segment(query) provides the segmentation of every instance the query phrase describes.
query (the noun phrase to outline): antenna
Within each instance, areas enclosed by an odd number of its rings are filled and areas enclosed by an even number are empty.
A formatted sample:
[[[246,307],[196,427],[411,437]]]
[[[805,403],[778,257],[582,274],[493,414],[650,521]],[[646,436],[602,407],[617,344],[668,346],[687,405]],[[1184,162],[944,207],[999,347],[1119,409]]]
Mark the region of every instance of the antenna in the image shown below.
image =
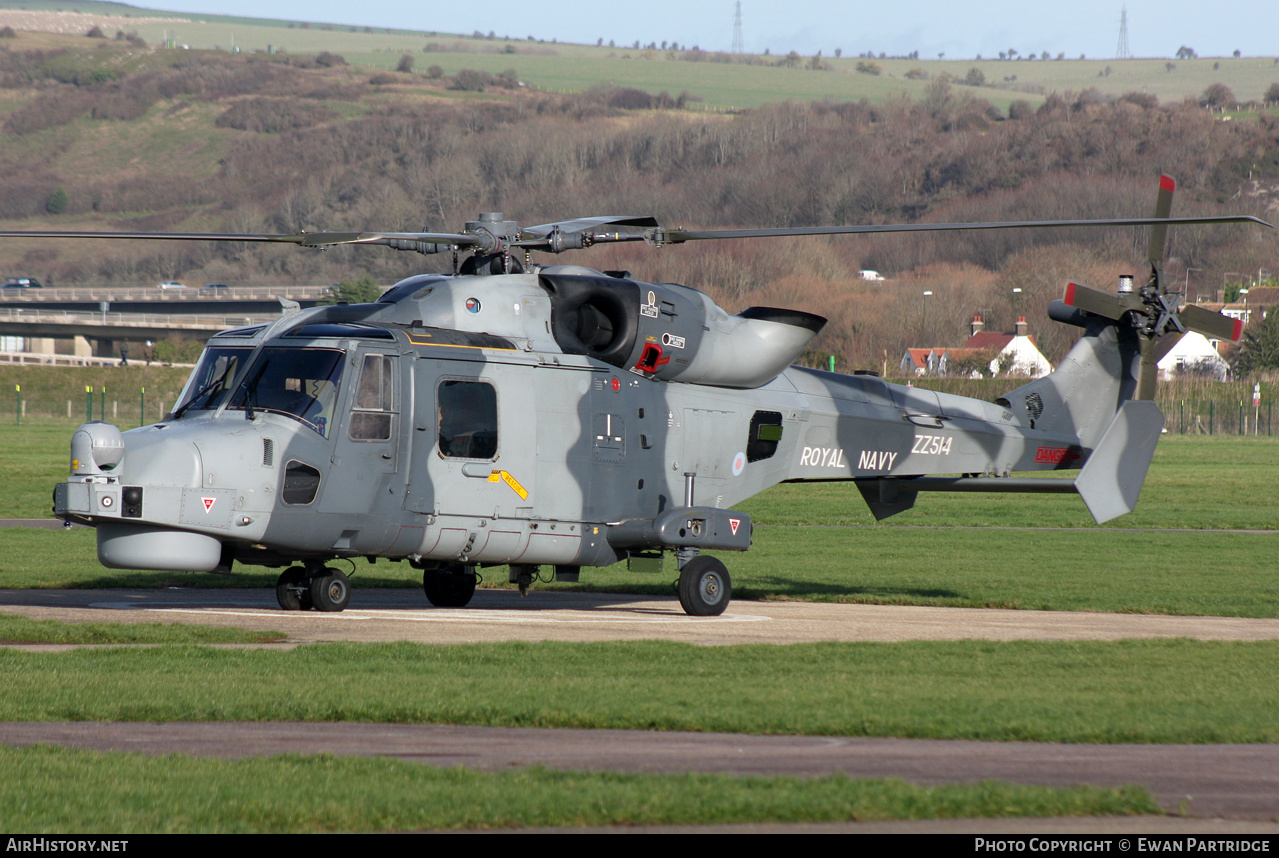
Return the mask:
[[[735,7],[732,47],[731,52],[735,54],[739,54],[744,53],[744,46],[741,4],[740,0],[737,0]]]
[[[1118,42],[1116,52],[1116,59],[1131,59],[1132,57],[1129,47],[1128,38],[1126,5],[1122,7]]]

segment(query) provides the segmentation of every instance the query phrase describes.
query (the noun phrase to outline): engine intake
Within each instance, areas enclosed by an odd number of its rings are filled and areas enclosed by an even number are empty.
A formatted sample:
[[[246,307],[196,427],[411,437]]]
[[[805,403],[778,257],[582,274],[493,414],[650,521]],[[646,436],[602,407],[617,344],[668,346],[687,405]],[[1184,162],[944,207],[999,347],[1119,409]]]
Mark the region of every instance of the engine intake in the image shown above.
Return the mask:
[[[586,355],[622,369],[665,380],[733,388],[755,388],[767,383],[793,362],[827,322],[823,317],[795,310],[753,307],[731,316],[700,291],[677,284],[649,284],[609,276],[573,265],[542,269],[539,280],[552,299],[552,334],[565,353]]]

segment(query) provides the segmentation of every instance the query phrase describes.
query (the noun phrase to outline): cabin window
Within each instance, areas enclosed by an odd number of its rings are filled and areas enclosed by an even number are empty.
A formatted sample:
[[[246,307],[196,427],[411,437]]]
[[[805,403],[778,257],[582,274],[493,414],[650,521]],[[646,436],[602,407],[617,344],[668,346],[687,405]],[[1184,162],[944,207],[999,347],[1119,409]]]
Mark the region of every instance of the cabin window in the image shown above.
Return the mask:
[[[389,355],[369,354],[364,356],[350,419],[349,436],[352,440],[367,441],[385,441],[391,438],[394,407],[394,359]]]
[[[486,459],[496,459],[498,444],[497,404],[495,388],[487,382],[459,380],[443,380],[437,390],[438,416],[438,439],[440,455],[446,458]]]
[[[748,462],[754,462],[770,458],[775,454],[783,434],[782,417],[781,413],[768,411],[756,411],[752,417],[746,451]]]
[[[321,478],[320,472],[315,468],[297,460],[291,460],[286,464],[283,487],[281,493],[283,501],[287,504],[302,505],[310,504],[315,498],[318,491]]]

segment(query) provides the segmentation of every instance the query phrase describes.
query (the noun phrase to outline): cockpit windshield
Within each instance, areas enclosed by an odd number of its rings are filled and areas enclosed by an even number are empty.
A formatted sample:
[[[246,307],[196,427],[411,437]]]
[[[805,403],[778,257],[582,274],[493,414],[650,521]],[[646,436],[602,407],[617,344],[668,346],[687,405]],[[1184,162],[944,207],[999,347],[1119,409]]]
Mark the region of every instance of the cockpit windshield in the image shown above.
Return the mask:
[[[175,416],[180,416],[185,410],[216,410],[229,395],[230,387],[242,366],[242,362],[251,354],[252,349],[248,347],[210,347],[205,349],[199,362],[189,378],[183,394],[173,412]]]
[[[228,410],[262,411],[287,415],[296,418],[325,437],[329,437],[344,361],[344,352],[335,349],[266,347],[262,349],[243,383],[238,387],[227,406]]]

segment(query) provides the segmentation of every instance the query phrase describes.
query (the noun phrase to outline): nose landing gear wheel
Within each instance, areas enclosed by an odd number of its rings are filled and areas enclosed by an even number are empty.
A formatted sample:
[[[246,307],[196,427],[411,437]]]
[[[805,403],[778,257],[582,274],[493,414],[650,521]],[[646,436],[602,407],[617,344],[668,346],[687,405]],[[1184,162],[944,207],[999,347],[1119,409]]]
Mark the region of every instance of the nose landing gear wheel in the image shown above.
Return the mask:
[[[693,616],[717,616],[723,613],[731,600],[731,580],[726,568],[722,562],[713,557],[699,555],[687,563],[680,572],[678,591],[680,603],[686,613]]]
[[[445,565],[437,569],[426,569],[423,574],[423,588],[428,601],[435,607],[465,607],[474,595],[477,583],[477,578],[473,566]]]
[[[323,612],[340,612],[347,606],[350,596],[350,588],[349,581],[346,575],[340,571],[326,568],[321,574],[311,578],[309,589],[311,601],[316,609]]]

